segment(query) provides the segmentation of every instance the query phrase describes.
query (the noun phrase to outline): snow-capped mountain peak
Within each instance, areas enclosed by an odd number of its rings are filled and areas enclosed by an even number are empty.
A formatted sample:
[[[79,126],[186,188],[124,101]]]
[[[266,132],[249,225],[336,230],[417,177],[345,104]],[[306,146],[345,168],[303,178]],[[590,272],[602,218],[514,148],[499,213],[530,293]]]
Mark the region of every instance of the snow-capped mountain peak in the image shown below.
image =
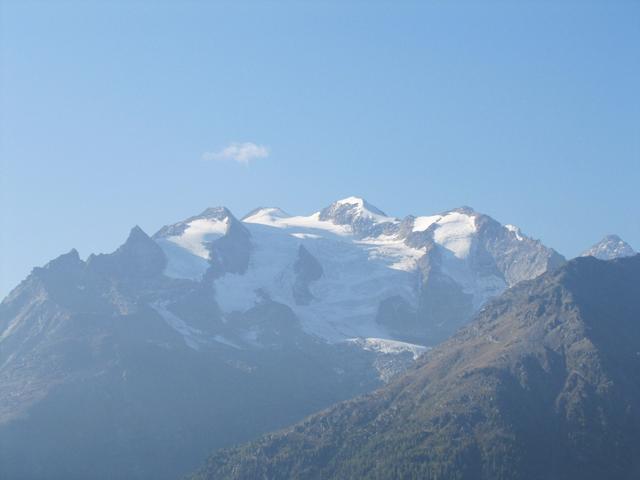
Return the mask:
[[[334,202],[327,207],[321,210],[318,214],[318,220],[330,222],[336,225],[344,225],[349,226],[353,234],[360,238],[369,237],[376,237],[382,234],[390,235],[396,232],[400,222],[397,218],[386,215],[383,211],[372,205],[362,198],[354,196],[351,196]]]
[[[339,206],[343,206],[347,205],[352,208],[354,208],[361,214],[367,216],[374,217],[379,216],[387,219],[387,215],[383,211],[366,201],[363,197],[351,196],[336,201],[331,205]]]
[[[281,209],[277,207],[259,207],[246,214],[242,219],[243,222],[254,223],[259,223],[272,222],[276,219],[282,219],[291,217],[291,215]]]
[[[457,258],[466,258],[470,252],[472,239],[477,230],[474,216],[457,211],[452,211],[439,219],[436,223],[438,227],[434,232],[434,238],[435,242],[454,254]]]
[[[158,239],[162,239],[175,244],[187,250],[193,254],[206,260],[210,259],[210,253],[206,245],[206,243],[221,237],[227,233],[229,222],[228,217],[223,219],[211,218],[200,218],[189,221],[181,232],[159,236]]]
[[[189,236],[193,236],[196,230],[202,231],[203,236],[207,232],[211,234],[225,235],[230,218],[238,222],[228,208],[224,207],[209,207],[198,215],[190,217],[185,220],[169,225],[164,226],[152,237],[155,239],[178,237],[182,237],[186,231],[193,229]]]
[[[214,243],[234,232],[239,241],[246,244],[249,234],[243,224],[237,220],[226,207],[212,207],[206,209],[200,214],[177,223],[163,227],[152,237],[165,253],[168,259],[165,273],[171,277],[195,279],[201,278],[213,262],[212,251]]]
[[[208,219],[223,220],[233,216],[229,209],[223,206],[219,206],[217,207],[210,207],[206,209],[199,215],[197,217],[204,219]]]
[[[612,234],[606,236],[600,241],[581,254],[581,256],[592,256],[602,260],[610,260],[623,257],[632,256],[636,254],[633,248],[626,242],[617,235]]]
[[[338,200],[334,202],[320,212],[320,220],[332,220],[334,223],[343,224],[351,223],[354,219],[367,219],[374,223],[381,223],[397,221],[397,219],[387,216],[383,211],[369,203],[365,199],[355,196],[351,196],[346,198]]]
[[[453,254],[456,257],[462,259],[466,258],[470,252],[472,241],[477,231],[476,220],[477,215],[468,207],[464,207],[436,215],[415,217],[413,220],[412,233],[432,232],[432,237],[434,242]]]

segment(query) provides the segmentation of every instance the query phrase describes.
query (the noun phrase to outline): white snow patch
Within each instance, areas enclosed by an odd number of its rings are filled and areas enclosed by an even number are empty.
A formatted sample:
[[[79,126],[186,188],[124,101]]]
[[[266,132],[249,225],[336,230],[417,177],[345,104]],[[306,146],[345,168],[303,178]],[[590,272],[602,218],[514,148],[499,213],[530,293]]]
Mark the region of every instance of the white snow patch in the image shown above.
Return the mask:
[[[362,207],[364,207],[364,199],[360,197],[352,196],[351,196],[336,201],[335,204],[342,205],[356,205]]]
[[[464,293],[472,295],[473,308],[478,308],[490,298],[500,294],[507,286],[503,278],[495,275],[480,276],[469,260],[473,240],[477,232],[474,215],[454,211],[444,215],[435,222],[437,226],[434,231],[434,241],[443,249],[442,262],[442,271],[460,285]]]
[[[344,225],[336,225],[332,222],[328,221],[323,221],[319,219],[320,213],[317,212],[311,215],[307,216],[276,217],[268,215],[258,215],[252,216],[244,220],[244,223],[265,225],[271,227],[283,229],[291,229],[293,234],[296,233],[309,235],[313,234],[317,236],[338,235],[342,236],[351,235],[351,227]],[[298,229],[297,232],[293,229]]]
[[[514,225],[510,224],[507,224],[503,226],[509,231],[513,233],[518,241],[522,241],[525,239],[524,238],[520,229],[520,228]]]
[[[157,302],[150,305],[165,321],[169,326],[182,335],[187,346],[195,350],[199,350],[199,339],[202,335],[201,331],[188,325],[185,321],[167,309],[165,303]]]
[[[210,253],[205,244],[226,235],[228,228],[228,218],[220,220],[212,219],[197,219],[190,222],[181,234],[156,239],[157,244],[163,249],[168,261],[163,274],[173,278],[200,280],[209,266]]]
[[[229,346],[236,349],[242,349],[240,346],[225,337],[221,335],[215,335],[213,338],[216,342]]]
[[[423,352],[429,351],[430,347],[393,340],[378,338],[356,338],[346,339],[347,342],[356,344],[365,350],[388,354],[398,354],[408,352],[412,354],[414,360],[418,358]]]
[[[155,240],[157,244],[161,247],[167,258],[167,264],[164,271],[165,275],[172,278],[200,280],[209,267],[209,261],[199,256],[194,254],[188,250],[164,238],[160,238]]]
[[[291,236],[301,239],[317,239],[322,238],[320,235],[308,233],[292,233]]]
[[[354,242],[361,245],[368,251],[369,260],[378,260],[384,262],[389,268],[408,272],[416,270],[416,261],[424,255],[424,250],[411,247],[405,244],[403,240],[399,240],[392,236],[380,236],[376,238],[370,238]]]
[[[434,223],[441,219],[443,217],[440,215],[434,215],[432,216],[422,216],[414,218],[413,228],[412,232],[421,232],[426,230]]]
[[[209,261],[210,254],[204,243],[209,242],[225,235],[228,229],[228,217],[222,220],[208,219],[198,219],[190,222],[182,234],[166,237],[167,241],[174,243],[195,255]]]
[[[466,258],[469,254],[473,236],[476,232],[475,220],[474,216],[452,211],[437,221],[438,227],[434,233],[434,241],[451,252],[458,258]]]
[[[245,224],[250,231],[253,241],[253,248],[248,269],[245,274],[227,274],[215,280],[215,287],[219,304],[224,312],[244,311],[254,306],[265,294],[273,300],[290,305],[300,319],[305,330],[331,341],[338,341],[354,337],[383,337],[387,335],[386,330],[374,321],[380,300],[396,295],[403,297],[412,304],[416,304],[419,285],[419,277],[414,264],[425,252],[407,246],[403,241],[389,237],[362,240],[354,237],[349,227],[336,225],[331,222],[320,221],[317,213],[307,217],[270,218],[263,216],[246,218]],[[308,305],[296,305],[292,290],[296,279],[294,267],[301,244],[322,264],[323,276],[310,284],[310,290],[315,300]]]
[[[275,207],[265,207],[251,213],[251,215],[243,219],[243,222],[254,223],[272,223],[278,219],[287,218],[291,216],[279,208]]]

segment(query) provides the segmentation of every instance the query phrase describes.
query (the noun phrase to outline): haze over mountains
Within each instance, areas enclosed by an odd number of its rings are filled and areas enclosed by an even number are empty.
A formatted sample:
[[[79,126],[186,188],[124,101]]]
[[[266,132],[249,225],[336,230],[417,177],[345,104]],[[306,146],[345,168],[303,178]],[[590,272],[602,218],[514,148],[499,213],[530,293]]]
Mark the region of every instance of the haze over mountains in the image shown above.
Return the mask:
[[[215,454],[194,480],[267,478],[318,479],[372,478],[477,479],[634,479],[640,477],[640,354],[640,256],[605,262],[592,258],[580,258],[537,279],[522,283],[487,305],[474,321],[451,339],[421,357],[417,365],[405,375],[376,392],[336,406],[282,432],[270,435],[251,444]]]
[[[160,229],[152,238],[136,226],[121,247],[111,254],[92,255],[84,262],[74,250],[35,270],[0,303],[0,475],[9,478],[173,478],[194,469],[213,450],[256,438],[262,433],[289,425],[316,411],[393,381],[425,352],[446,339],[478,313],[482,318],[487,302],[509,288],[561,267],[566,260],[551,248],[527,236],[517,227],[504,224],[466,207],[436,214],[394,218],[359,197],[348,197],[307,216],[292,216],[277,208],[258,208],[240,220],[224,207],[210,208],[198,215]],[[629,252],[616,243],[612,248],[595,249],[614,257]]]

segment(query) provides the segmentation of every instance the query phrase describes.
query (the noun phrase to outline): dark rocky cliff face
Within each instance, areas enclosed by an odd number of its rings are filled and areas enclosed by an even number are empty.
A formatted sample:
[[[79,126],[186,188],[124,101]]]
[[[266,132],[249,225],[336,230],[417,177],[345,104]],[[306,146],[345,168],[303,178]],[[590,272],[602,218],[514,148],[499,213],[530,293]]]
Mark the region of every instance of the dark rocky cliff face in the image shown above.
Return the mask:
[[[309,285],[314,281],[318,280],[323,275],[323,268],[317,259],[311,255],[303,245],[299,245],[298,256],[294,264],[294,272],[296,276],[295,282],[293,286],[293,295],[297,305],[302,305],[310,303],[314,298],[309,289]]]

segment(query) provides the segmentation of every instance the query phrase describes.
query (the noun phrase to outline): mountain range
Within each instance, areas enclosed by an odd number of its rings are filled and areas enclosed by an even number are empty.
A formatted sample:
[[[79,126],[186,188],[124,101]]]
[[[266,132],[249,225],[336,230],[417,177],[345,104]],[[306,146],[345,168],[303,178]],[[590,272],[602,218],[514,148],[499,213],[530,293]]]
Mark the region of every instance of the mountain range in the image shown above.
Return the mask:
[[[357,337],[387,338],[432,346],[450,335],[490,298],[522,280],[532,278],[563,263],[565,259],[552,249],[526,236],[516,226],[504,225],[467,207],[427,216],[390,217],[361,198],[349,196],[309,216],[291,216],[277,208],[258,208],[239,221],[226,208],[213,208],[179,223],[164,227],[152,237],[169,259],[163,273],[172,278],[210,281],[223,315],[245,310],[264,298],[290,306],[299,318],[305,331],[331,342]]]
[[[259,435],[291,424],[323,408],[394,382],[405,371],[432,354],[431,350],[486,309],[493,298],[516,286],[563,267],[565,259],[552,249],[525,235],[517,226],[504,225],[467,207],[430,215],[395,218],[357,197],[348,197],[307,216],[293,216],[277,208],[258,208],[238,220],[226,207],[216,207],[162,228],[151,237],[136,226],[116,252],[81,258],[75,249],[36,269],[0,303],[0,477],[16,479],[63,478],[174,478],[197,467],[211,451],[254,439]]]

